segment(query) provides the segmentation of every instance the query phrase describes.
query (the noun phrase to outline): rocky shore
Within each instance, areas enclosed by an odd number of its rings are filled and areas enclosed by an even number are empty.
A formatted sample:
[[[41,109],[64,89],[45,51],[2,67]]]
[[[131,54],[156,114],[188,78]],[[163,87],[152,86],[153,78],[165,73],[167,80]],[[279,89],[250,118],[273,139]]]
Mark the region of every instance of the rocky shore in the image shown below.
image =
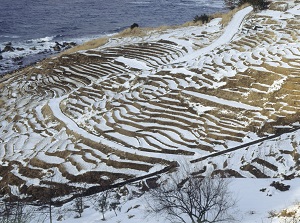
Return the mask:
[[[25,48],[24,46],[20,46],[11,42],[4,43],[2,46],[0,44],[0,76],[18,70],[27,66],[32,65],[52,55],[54,55],[60,52],[72,48],[78,44],[74,42],[57,42],[50,43],[44,40],[41,40],[34,44],[30,47]]]

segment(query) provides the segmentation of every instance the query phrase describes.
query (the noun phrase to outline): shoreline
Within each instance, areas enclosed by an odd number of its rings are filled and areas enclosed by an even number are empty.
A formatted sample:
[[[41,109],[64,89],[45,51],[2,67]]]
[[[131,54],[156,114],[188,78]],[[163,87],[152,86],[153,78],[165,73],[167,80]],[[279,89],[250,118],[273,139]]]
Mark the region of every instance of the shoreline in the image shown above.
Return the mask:
[[[0,62],[0,78],[12,74],[21,70],[35,65],[47,59],[68,54],[74,53],[81,50],[85,50],[94,49],[101,46],[105,45],[111,38],[115,38],[136,37],[146,36],[152,33],[161,32],[168,30],[172,30],[185,27],[199,26],[204,25],[198,22],[189,21],[178,25],[164,25],[156,27],[139,27],[132,30],[131,31],[130,26],[116,33],[102,34],[96,35],[100,37],[92,38],[72,38],[69,40],[60,40],[59,44],[66,42],[73,42],[74,40],[81,43],[76,44],[76,46],[58,51],[53,50],[54,46],[55,47],[53,42],[49,41],[48,49],[27,55],[17,56],[20,54],[17,54],[9,59],[6,59],[5,64],[1,64],[1,59]],[[235,14],[236,10],[242,9],[240,7],[230,10],[226,7],[221,10],[210,15],[212,18],[216,18],[224,16],[228,14]],[[47,41],[38,42],[30,47],[35,50],[41,43],[45,43]],[[10,61],[11,66],[6,69],[1,70],[1,67],[6,64],[8,65]],[[48,37],[38,38],[41,39],[46,39],[50,37]],[[29,40],[24,42],[35,41],[36,40]],[[225,23],[229,23],[230,19],[225,22]],[[0,50],[0,55],[3,54]],[[5,45],[5,43],[2,44]]]
[[[70,48],[76,45],[82,44],[88,41],[92,38],[95,38],[95,36],[90,36],[92,37],[72,38],[50,37],[46,37],[21,41],[2,42],[0,50],[0,77],[27,67],[42,61],[45,59],[50,58],[56,56]],[[106,36],[105,34],[101,35],[96,35],[96,38],[101,38],[102,36]]]

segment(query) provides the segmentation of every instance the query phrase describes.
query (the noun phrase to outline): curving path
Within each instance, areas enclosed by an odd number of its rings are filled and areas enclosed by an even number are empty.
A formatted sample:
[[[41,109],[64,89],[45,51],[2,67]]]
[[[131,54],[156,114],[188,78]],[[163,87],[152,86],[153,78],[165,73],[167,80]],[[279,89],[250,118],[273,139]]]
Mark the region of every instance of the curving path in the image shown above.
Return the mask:
[[[230,42],[236,34],[238,31],[245,17],[254,9],[250,6],[239,11],[235,14],[230,22],[225,28],[224,33],[216,40],[211,44],[208,46],[194,52],[178,59],[173,63],[179,63],[194,60],[221,46]]]

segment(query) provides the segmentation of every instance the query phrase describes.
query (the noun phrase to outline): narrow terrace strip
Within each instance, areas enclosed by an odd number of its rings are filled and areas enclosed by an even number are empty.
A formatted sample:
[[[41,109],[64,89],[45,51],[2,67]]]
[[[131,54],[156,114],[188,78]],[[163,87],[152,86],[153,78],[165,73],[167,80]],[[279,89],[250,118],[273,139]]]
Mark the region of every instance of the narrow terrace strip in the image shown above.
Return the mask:
[[[183,90],[182,93],[187,95],[196,97],[197,98],[201,98],[218,104],[227,106],[241,109],[248,110],[257,111],[261,111],[262,109],[262,108],[245,104],[244,104],[240,102],[233,101],[220,98],[219,98],[215,96],[208,95],[196,92],[189,91]]]

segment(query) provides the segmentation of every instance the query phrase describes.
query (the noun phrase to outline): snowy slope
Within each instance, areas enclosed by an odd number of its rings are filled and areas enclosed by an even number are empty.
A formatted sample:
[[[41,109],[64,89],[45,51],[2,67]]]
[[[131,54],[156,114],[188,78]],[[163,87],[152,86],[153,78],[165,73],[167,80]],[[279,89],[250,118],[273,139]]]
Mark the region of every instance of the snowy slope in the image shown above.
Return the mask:
[[[237,12],[229,24],[224,29],[220,18],[215,18],[207,24],[160,31],[149,31],[149,35],[123,38],[112,37],[105,45],[95,49],[48,59],[32,67],[28,67],[0,80],[0,145],[1,169],[0,188],[7,193],[22,194],[33,200],[39,200],[41,194],[46,193],[53,181],[59,196],[69,195],[85,182],[85,188],[93,186],[104,187],[160,171],[177,163],[180,169],[183,160],[200,169],[203,174],[219,174],[227,177],[246,178],[233,180],[232,190],[241,192],[243,199],[239,204],[243,212],[243,222],[252,222],[265,217],[270,208],[278,209],[292,205],[293,199],[287,199],[287,203],[277,205],[285,194],[274,192],[274,198],[264,197],[260,207],[246,207],[245,199],[252,199],[251,204],[261,195],[260,186],[268,187],[270,179],[255,180],[255,178],[279,178],[289,176],[294,177],[292,190],[285,193],[299,198],[298,189],[300,140],[299,119],[300,93],[299,89],[300,33],[300,4],[290,1],[286,8],[253,13],[251,6]],[[136,222],[141,216],[124,219],[125,211],[118,217],[111,217],[111,222]],[[254,193],[248,198],[245,185],[259,181],[250,189]],[[134,199],[123,205],[141,205],[142,201]],[[260,214],[246,215],[252,209]],[[95,219],[100,217],[90,209],[86,211],[95,214]],[[86,216],[86,222],[92,222],[91,218]]]
[[[271,215],[271,213],[279,213],[285,209],[292,211],[296,209],[298,212],[298,217],[295,222],[298,222],[300,212],[299,207],[300,192],[299,187],[300,182],[298,178],[291,181],[284,181],[282,182],[292,187],[289,191],[281,192],[272,187],[268,186],[275,180],[279,179],[230,179],[230,190],[232,191],[237,202],[236,207],[231,211],[234,217],[237,222],[250,223],[274,223],[293,222],[292,218],[276,217]],[[161,223],[166,222],[164,216],[149,214],[146,200],[149,199],[147,194],[143,195],[143,196],[121,202],[120,208],[117,212],[117,217],[113,211],[107,211],[105,214],[106,222],[113,223],[117,222],[122,223],[137,223],[141,222],[152,223]],[[77,214],[73,211],[69,211],[73,208],[72,204],[66,205],[61,209],[65,209],[64,220],[53,222],[74,223],[83,223],[81,222],[91,223],[102,222],[102,215],[100,211],[95,209],[97,198],[86,198],[83,202],[90,207],[85,210],[81,218],[74,218]],[[265,193],[259,190],[266,188]]]

